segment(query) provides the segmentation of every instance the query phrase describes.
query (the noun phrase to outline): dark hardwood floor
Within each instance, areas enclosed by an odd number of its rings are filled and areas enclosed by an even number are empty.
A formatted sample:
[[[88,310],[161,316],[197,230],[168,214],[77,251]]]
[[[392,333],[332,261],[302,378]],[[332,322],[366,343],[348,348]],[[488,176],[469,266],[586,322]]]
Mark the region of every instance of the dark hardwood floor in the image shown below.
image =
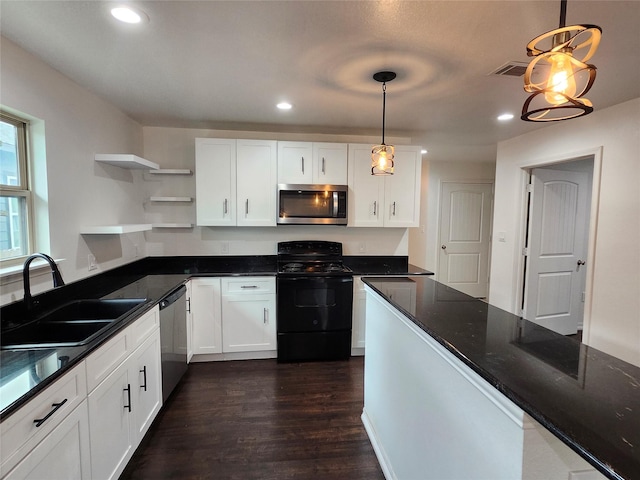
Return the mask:
[[[355,357],[347,361],[279,364],[274,360],[259,360],[203,363],[191,364],[187,373],[162,410],[120,479],[326,479],[375,480],[384,478],[360,418],[363,404],[363,357]]]

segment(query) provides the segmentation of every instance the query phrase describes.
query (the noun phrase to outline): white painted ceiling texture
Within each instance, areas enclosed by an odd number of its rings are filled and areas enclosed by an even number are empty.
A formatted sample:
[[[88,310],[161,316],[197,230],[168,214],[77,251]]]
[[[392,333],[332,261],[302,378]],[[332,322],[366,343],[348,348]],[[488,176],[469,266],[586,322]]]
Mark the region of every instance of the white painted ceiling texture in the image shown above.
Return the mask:
[[[432,161],[495,160],[496,142],[538,129],[541,125],[518,120],[526,97],[521,77],[503,77],[490,74],[509,61],[528,62],[525,46],[535,36],[558,27],[561,1],[484,1],[128,1],[148,14],[150,22],[139,25],[120,24],[108,14],[114,1],[23,1],[1,0],[0,5],[0,33],[37,56],[79,84],[95,92],[145,126],[170,126],[294,132],[359,134],[381,136],[382,86],[371,77],[378,70],[394,70],[398,78],[387,85],[387,137],[402,136],[427,148]],[[593,23],[603,27],[602,43],[591,61],[598,67],[596,82],[587,96],[598,110],[640,96],[640,1],[568,0],[567,24]],[[274,105],[283,99],[293,104],[292,111],[278,111]],[[510,123],[500,123],[495,118],[506,111],[516,115]]]

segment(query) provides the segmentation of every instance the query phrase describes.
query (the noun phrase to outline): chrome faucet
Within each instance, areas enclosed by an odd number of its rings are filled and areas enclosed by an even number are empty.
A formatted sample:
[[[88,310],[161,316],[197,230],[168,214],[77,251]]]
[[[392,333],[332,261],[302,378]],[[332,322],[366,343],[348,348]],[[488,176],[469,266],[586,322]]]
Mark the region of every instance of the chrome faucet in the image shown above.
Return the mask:
[[[23,267],[24,304],[27,310],[30,310],[34,305],[34,301],[30,292],[29,267],[30,263],[37,258],[42,258],[50,265],[53,278],[53,288],[65,285],[55,261],[48,255],[41,253],[37,253],[29,256],[26,260]]]

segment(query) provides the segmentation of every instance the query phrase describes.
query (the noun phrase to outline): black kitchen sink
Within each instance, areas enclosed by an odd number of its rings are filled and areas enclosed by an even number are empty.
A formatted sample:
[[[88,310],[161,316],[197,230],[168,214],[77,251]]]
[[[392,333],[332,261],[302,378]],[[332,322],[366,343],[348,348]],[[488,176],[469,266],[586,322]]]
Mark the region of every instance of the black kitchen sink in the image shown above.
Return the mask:
[[[99,335],[117,320],[145,301],[145,299],[87,299],[73,301],[63,305],[40,318],[13,329],[2,332],[1,339],[1,349],[51,348],[76,346],[88,343]]]

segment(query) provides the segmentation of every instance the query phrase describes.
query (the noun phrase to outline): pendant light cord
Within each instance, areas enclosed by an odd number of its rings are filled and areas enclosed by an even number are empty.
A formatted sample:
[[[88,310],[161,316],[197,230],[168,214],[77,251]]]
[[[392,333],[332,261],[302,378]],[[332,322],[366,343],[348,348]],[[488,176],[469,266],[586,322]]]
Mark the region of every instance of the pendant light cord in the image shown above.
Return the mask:
[[[386,82],[383,82],[382,88],[383,92],[383,109],[382,130],[382,145],[385,145],[385,141],[384,137],[385,131],[386,106]]]
[[[567,0],[561,0],[560,19],[559,23],[559,27],[562,28],[566,26],[566,16],[567,4]]]

